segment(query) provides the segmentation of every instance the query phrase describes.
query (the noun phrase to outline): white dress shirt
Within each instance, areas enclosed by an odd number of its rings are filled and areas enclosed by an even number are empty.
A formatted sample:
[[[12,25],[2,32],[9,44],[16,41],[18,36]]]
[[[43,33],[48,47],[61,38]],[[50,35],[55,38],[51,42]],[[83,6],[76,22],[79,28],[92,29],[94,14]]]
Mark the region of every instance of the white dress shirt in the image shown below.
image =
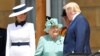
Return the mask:
[[[9,24],[7,28],[7,37],[6,50],[6,56],[34,56],[35,52],[35,36],[34,25],[31,23],[26,22],[23,26],[20,25],[16,26],[15,23]],[[16,46],[12,46],[11,43],[17,43],[18,42],[29,42],[29,45]]]
[[[73,16],[72,20],[70,24],[75,20],[75,18],[82,12],[78,12]]]
[[[72,21],[81,13],[79,12],[77,12],[73,17]]]

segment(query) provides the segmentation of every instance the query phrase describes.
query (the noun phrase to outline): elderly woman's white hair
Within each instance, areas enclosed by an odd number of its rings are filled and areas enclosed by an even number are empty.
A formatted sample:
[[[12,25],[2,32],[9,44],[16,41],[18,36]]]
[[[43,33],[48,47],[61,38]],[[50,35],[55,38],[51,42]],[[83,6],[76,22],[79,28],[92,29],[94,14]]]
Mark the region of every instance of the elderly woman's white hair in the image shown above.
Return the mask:
[[[67,10],[71,9],[75,12],[81,12],[79,5],[75,2],[70,2],[63,7],[66,11]]]

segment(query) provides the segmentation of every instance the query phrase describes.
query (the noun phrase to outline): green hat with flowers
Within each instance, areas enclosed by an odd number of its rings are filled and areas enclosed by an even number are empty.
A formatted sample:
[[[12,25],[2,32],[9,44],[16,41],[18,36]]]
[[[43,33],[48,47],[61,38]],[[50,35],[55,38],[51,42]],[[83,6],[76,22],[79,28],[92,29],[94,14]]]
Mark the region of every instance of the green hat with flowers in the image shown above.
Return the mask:
[[[53,26],[57,26],[59,29],[62,28],[62,24],[60,24],[58,23],[58,19],[57,18],[53,18],[49,19],[47,17],[47,20],[45,24],[46,28],[43,30],[48,33],[48,30]]]

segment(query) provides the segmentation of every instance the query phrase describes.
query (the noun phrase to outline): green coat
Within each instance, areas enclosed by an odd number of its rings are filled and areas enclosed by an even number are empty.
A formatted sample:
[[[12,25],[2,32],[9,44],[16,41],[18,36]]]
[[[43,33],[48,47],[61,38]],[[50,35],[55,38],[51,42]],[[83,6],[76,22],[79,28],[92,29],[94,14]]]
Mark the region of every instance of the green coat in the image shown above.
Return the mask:
[[[36,52],[35,56],[63,56],[63,45],[64,37],[60,36],[59,35],[55,41],[51,39],[52,38],[48,35],[43,35],[45,36],[41,36],[39,40]]]

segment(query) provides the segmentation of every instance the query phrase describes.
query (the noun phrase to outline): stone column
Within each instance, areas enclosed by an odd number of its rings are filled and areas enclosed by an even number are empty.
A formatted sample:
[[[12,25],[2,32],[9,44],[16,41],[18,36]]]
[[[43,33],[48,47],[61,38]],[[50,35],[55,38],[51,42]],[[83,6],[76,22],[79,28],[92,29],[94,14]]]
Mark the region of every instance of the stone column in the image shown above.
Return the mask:
[[[46,0],[36,0],[36,44],[37,44],[40,37],[41,36],[45,34],[44,30],[45,26],[46,16]]]

